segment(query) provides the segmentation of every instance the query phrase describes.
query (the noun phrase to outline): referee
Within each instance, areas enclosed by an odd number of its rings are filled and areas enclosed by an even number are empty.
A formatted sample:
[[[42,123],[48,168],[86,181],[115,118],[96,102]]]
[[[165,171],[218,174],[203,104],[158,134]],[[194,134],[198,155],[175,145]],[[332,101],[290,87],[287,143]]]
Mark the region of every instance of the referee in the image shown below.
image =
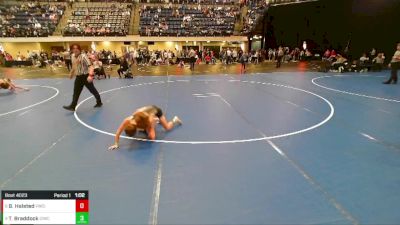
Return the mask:
[[[386,81],[382,84],[389,84],[394,83],[392,84],[397,84],[398,77],[397,75],[398,71],[400,68],[400,41],[398,44],[397,42],[397,47],[396,52],[395,52],[389,65],[389,66],[391,69],[391,77],[389,78],[390,79]]]
[[[94,77],[94,70],[88,57],[85,53],[81,53],[81,47],[77,44],[73,44],[71,47],[73,54],[71,57],[72,63],[72,69],[70,73],[70,79],[72,79],[74,75],[76,78],[74,83],[74,87],[73,98],[72,103],[68,106],[63,106],[63,108],[67,110],[74,111],[78,102],[80,95],[84,86],[93,94],[96,99],[96,103],[95,108],[102,106],[102,102],[100,96],[93,83]]]

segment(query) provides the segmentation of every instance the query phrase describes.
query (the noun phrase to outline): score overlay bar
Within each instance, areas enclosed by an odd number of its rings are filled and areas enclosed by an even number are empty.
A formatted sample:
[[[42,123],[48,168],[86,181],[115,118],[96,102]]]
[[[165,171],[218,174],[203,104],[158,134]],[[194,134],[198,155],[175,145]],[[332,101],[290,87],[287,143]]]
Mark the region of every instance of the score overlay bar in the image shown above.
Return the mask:
[[[1,191],[1,219],[3,224],[89,224],[89,191]]]

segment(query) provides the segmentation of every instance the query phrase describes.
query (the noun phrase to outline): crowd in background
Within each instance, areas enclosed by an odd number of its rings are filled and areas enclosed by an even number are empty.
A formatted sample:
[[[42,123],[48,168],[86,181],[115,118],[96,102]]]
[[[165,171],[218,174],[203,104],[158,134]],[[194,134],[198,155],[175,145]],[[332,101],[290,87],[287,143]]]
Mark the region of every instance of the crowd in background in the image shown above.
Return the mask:
[[[11,5],[13,6],[1,5],[0,8],[0,35],[3,37],[30,37],[47,36],[51,34],[55,29],[60,19],[63,14],[65,9],[65,5],[54,5],[32,2],[26,2],[19,5]]]
[[[242,30],[242,34],[248,34],[254,27],[258,18],[262,16],[267,6],[264,0],[222,0],[143,0],[142,3],[158,3],[148,5],[142,4],[140,11],[140,24],[139,33],[143,36],[224,36],[233,35],[236,22],[242,21],[243,25]],[[32,37],[47,36],[53,33],[65,10],[65,5],[44,3],[28,2],[23,2],[19,5],[0,6],[0,35],[4,37]],[[74,10],[66,25],[62,31],[64,36],[124,36],[128,34],[132,10],[131,5],[118,4],[112,4],[104,8],[95,6],[81,7]],[[248,7],[246,13],[242,16],[242,6]],[[67,1],[71,4],[75,0]]]
[[[323,68],[324,71],[345,72],[359,72],[376,71],[380,71],[384,68],[385,62],[385,54],[376,50],[374,47],[370,51],[362,53],[362,55],[358,58],[352,59],[344,54],[339,53],[333,49],[327,49],[324,53],[322,57],[322,61],[325,62],[325,66]]]
[[[236,3],[238,1],[234,0],[140,0],[141,3],[161,3],[170,4],[168,3],[177,4],[195,4],[212,5],[216,4],[217,5],[223,4],[224,5],[232,5]]]
[[[230,6],[220,6],[216,7],[212,6],[205,6],[201,4],[190,6],[185,4],[173,5],[170,1],[170,3],[157,6],[149,6],[143,5],[140,10],[140,27],[139,31],[142,36],[177,36],[220,36],[231,35],[233,34],[235,22],[239,19],[240,12],[238,7]]]
[[[111,4],[110,6],[104,7],[85,7],[79,8],[72,12],[72,16],[67,20],[67,24],[63,31],[63,36],[124,36],[128,34],[128,27],[130,22],[132,9],[131,5],[119,5]]]
[[[268,4],[263,0],[240,0],[240,8],[244,7],[245,5],[247,8],[247,10],[243,16],[242,14],[242,28],[241,33],[243,34],[247,34],[251,32],[254,28],[256,25],[259,18],[263,18],[264,14],[264,13],[268,8]]]
[[[245,52],[238,47],[223,48],[221,51],[206,47],[202,50],[195,49],[192,47],[184,47],[179,50],[149,50],[145,48],[132,49],[119,55],[114,51],[109,50],[91,51],[87,52],[93,60],[93,65],[95,65],[99,75],[106,76],[105,68],[112,69],[110,65],[121,65],[117,72],[120,76],[128,77],[132,76],[129,72],[132,65],[145,66],[176,65],[179,67],[189,66],[193,70],[195,65],[202,64],[224,64],[226,65],[238,63],[245,64],[258,64],[266,61],[271,62],[275,62],[278,68],[283,63],[303,61],[316,61],[322,62],[321,71],[348,72],[380,71],[385,68],[385,54],[373,48],[356,59],[348,59],[345,54],[341,54],[333,49],[328,49],[322,54],[313,53],[307,49],[284,47],[254,50]],[[52,70],[56,66],[66,66],[69,70],[71,67],[71,54],[68,50],[60,51],[53,50],[49,53],[42,51],[38,52],[29,50],[24,54],[19,52],[14,56],[6,52],[0,52],[0,62],[25,61],[30,61],[32,66],[43,67],[49,66]]]

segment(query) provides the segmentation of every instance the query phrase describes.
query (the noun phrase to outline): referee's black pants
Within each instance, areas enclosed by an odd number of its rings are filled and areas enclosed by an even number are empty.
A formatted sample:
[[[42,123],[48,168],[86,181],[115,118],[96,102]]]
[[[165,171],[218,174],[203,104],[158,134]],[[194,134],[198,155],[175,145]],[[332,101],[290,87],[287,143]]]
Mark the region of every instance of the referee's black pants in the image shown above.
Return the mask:
[[[70,106],[74,108],[75,108],[78,102],[79,98],[84,86],[93,94],[96,99],[97,104],[101,103],[101,99],[99,94],[94,85],[93,82],[87,82],[88,74],[83,74],[85,75],[77,75],[74,84],[74,89],[73,98],[72,102]]]
[[[400,67],[400,62],[393,62],[395,63],[391,63],[391,75],[390,79],[386,82],[390,83],[393,82],[393,83],[397,83],[398,78],[398,74],[397,74]]]

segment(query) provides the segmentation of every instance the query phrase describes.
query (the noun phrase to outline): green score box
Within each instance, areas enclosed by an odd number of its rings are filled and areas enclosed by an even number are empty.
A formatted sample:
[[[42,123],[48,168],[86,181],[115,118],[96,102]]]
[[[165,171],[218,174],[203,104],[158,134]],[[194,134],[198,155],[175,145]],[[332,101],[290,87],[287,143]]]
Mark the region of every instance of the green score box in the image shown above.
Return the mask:
[[[87,212],[77,212],[76,215],[76,224],[89,224],[89,213]]]

